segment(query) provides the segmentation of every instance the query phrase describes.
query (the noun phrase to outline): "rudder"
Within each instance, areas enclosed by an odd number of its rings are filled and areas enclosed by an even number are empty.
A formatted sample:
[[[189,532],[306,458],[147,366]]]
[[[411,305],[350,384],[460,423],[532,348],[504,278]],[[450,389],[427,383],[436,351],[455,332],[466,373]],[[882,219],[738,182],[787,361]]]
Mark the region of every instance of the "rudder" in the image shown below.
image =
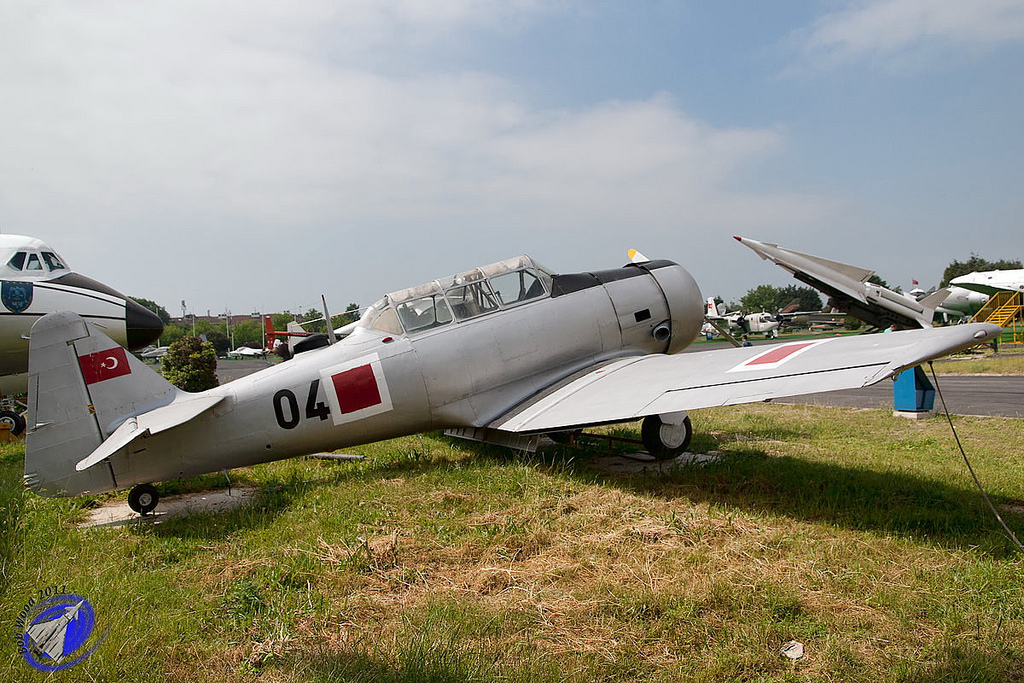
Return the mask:
[[[45,315],[32,326],[29,351],[29,403],[27,419],[24,483],[38,494],[48,496],[61,496],[108,491],[118,487],[111,468],[100,465],[78,473],[75,464],[90,454],[127,418],[172,402],[181,392],[75,313],[61,312]]]

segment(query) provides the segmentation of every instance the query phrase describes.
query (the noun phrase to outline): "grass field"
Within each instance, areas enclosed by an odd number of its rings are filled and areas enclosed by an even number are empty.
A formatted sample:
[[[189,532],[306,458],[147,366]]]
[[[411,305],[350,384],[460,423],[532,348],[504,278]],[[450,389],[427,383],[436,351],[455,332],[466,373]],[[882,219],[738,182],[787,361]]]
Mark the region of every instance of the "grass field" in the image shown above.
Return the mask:
[[[935,371],[940,374],[997,374],[1024,375],[1024,352],[1016,351],[1007,352],[1002,351],[995,354],[987,352],[977,357],[964,355],[938,360],[934,362]]]
[[[0,585],[7,636],[0,638],[0,681],[50,680],[26,665],[17,651],[16,614],[38,588],[59,583],[91,600],[106,638],[91,658],[52,677],[62,681],[1020,681],[1024,680],[1024,557],[1014,550],[970,481],[944,420],[908,421],[877,411],[762,405],[694,412],[695,451],[721,451],[720,462],[670,471],[613,475],[593,468],[595,448],[524,456],[427,435],[362,447],[363,462],[291,460],[233,472],[234,483],[258,488],[253,502],[236,510],[106,528],[80,529],[76,524],[99,499],[43,499],[21,489],[22,445],[4,445],[0,461]],[[1011,528],[1024,537],[1024,420],[958,417],[955,422],[979,476]],[[805,657],[793,662],[779,652],[790,639],[804,644]],[[223,479],[210,476],[164,490],[219,486]]]

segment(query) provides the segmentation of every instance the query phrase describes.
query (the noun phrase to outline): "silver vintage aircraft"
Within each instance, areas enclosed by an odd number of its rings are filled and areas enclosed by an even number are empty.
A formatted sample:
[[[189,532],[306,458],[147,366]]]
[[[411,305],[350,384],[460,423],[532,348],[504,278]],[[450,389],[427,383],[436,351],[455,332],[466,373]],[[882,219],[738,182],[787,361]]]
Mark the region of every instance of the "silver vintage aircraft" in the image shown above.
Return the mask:
[[[133,487],[128,501],[136,512],[150,512],[158,501],[152,483],[432,430],[455,428],[483,437],[546,433],[642,419],[642,438],[652,455],[670,457],[686,448],[692,432],[685,410],[872,384],[911,366],[993,337],[1001,328],[982,324],[679,354],[696,336],[703,320],[703,300],[689,272],[669,261],[642,261],[611,270],[555,275],[524,255],[387,295],[368,309],[349,334],[336,343],[310,343],[292,359],[217,388],[193,395],[176,389],[92,325],[73,313],[55,313],[41,319],[31,331],[29,427],[26,440],[25,485],[43,496],[67,496]]]
[[[72,271],[58,254],[43,241],[25,236],[0,234],[0,380],[0,394],[7,396],[24,393],[27,386],[29,333],[33,323],[45,314],[56,311],[74,311],[118,343],[134,350],[142,348],[159,338],[163,328],[160,318],[136,302],[106,285]],[[7,397],[1,406],[0,419],[11,424],[13,434],[19,434],[25,422]]]

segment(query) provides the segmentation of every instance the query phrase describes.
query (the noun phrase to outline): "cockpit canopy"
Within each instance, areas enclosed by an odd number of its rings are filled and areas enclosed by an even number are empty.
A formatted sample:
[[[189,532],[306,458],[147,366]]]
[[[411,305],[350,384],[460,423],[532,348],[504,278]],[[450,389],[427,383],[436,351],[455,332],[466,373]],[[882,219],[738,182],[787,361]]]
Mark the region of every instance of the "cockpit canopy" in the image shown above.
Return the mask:
[[[40,240],[30,237],[14,235],[0,235],[0,263],[4,264],[8,276],[14,276],[23,278],[42,277],[54,277],[70,272],[63,259],[47,245]]]
[[[359,325],[390,334],[416,333],[513,307],[550,295],[553,274],[532,260],[529,256],[523,255],[389,294],[369,308]]]

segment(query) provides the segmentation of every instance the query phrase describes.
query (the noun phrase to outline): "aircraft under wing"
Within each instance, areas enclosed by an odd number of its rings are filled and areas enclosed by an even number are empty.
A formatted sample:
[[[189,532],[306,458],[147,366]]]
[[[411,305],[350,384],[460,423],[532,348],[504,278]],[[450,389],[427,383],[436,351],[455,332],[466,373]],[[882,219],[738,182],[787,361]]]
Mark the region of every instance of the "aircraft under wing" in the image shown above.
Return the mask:
[[[83,471],[112,455],[139,437],[155,434],[185,423],[224,400],[224,396],[202,396],[178,401],[128,419],[123,423],[89,455],[76,464],[75,471]]]
[[[647,416],[711,407],[755,402],[781,397],[867,386],[920,363],[985,341],[1002,332],[999,326],[989,324],[974,324],[860,336],[797,341],[779,344],[670,355],[651,355],[627,358],[603,365],[554,387],[502,416],[487,427],[511,432],[541,432],[632,420]]]

